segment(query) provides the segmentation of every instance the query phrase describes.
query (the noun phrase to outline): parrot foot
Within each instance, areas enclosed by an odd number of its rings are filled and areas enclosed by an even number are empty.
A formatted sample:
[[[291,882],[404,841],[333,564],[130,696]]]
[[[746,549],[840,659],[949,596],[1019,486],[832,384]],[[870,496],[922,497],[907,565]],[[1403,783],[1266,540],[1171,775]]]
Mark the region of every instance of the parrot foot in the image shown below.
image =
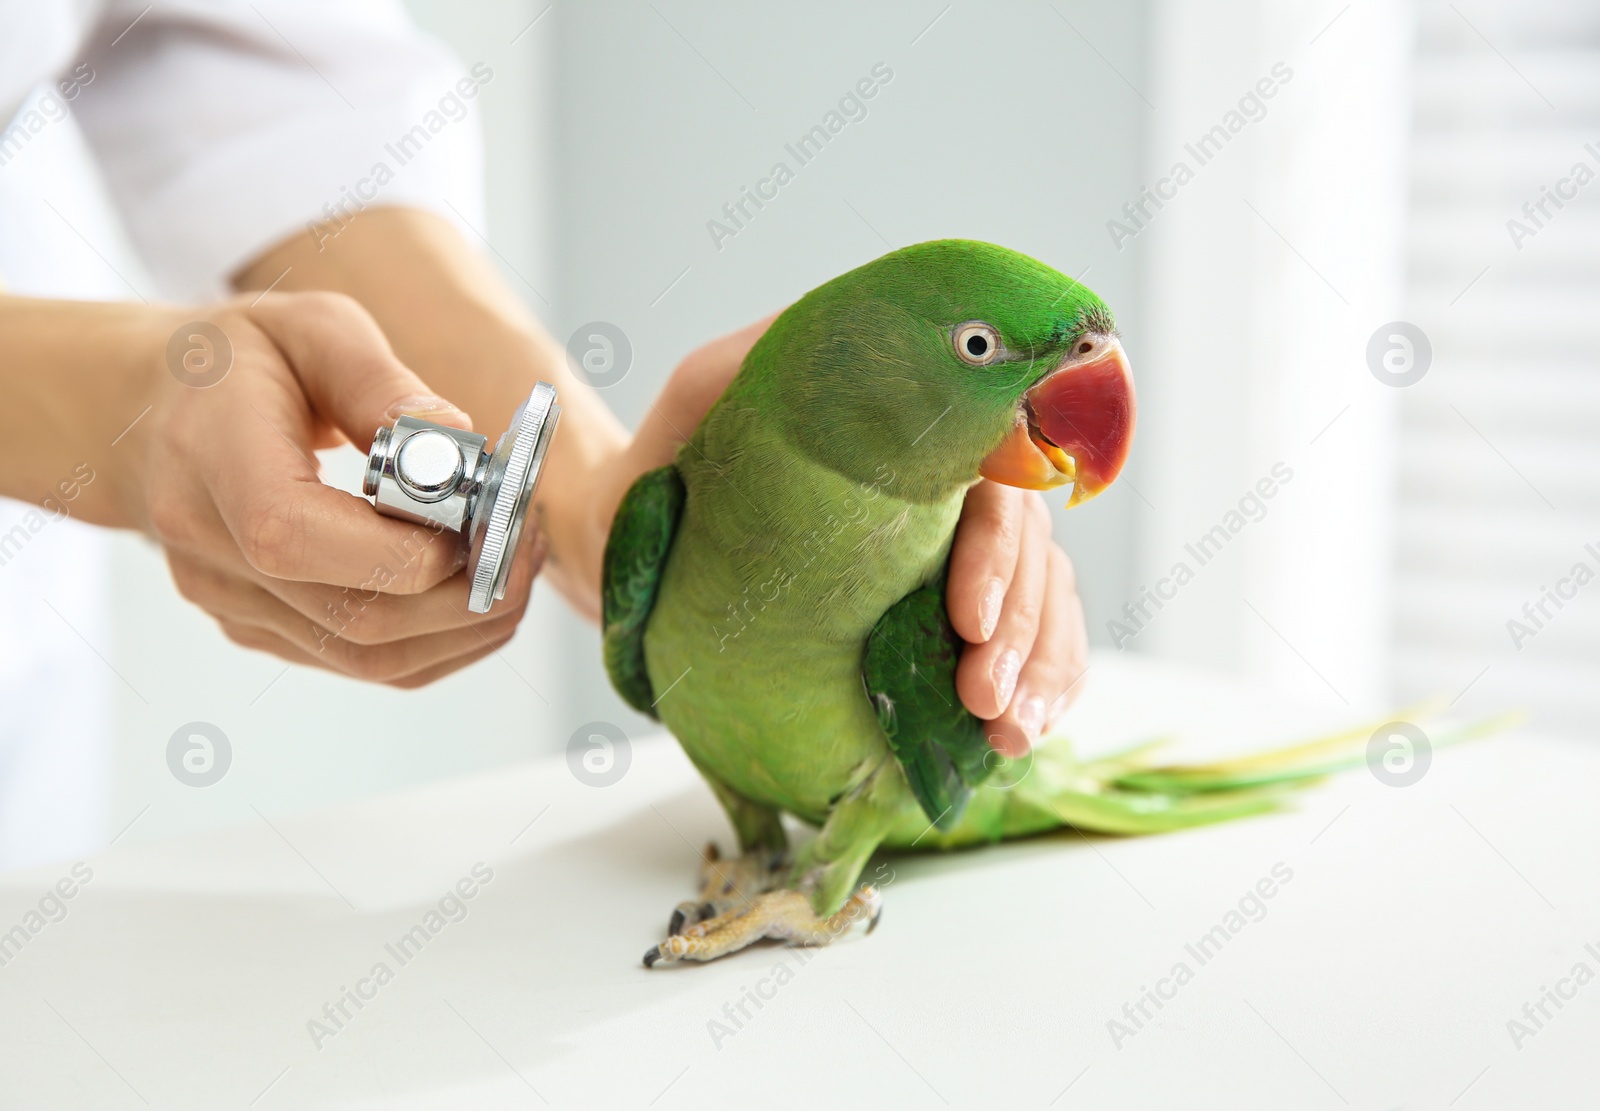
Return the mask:
[[[789,859],[786,849],[762,848],[731,859],[722,859],[715,843],[709,843],[706,848],[700,871],[700,889],[698,897],[679,904],[671,916],[668,934],[674,936],[683,932],[684,928],[749,905],[755,898],[781,886],[788,873]]]
[[[881,897],[875,886],[863,885],[833,915],[819,916],[812,910],[809,899],[800,892],[788,889],[768,891],[751,899],[748,904],[687,926],[644,954],[645,967],[684,960],[707,961],[732,953],[763,939],[783,940],[801,946],[825,946],[865,919],[869,935],[881,916]]]

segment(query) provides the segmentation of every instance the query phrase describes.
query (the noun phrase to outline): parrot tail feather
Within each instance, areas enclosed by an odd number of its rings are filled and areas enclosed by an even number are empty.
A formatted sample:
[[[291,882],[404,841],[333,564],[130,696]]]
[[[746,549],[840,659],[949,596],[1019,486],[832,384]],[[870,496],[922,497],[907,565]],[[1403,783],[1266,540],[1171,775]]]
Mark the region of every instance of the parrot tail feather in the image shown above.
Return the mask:
[[[1333,773],[1358,766],[1368,759],[1368,743],[1382,726],[1393,721],[1414,722],[1426,720],[1429,704],[1410,708],[1382,721],[1371,722],[1311,741],[1245,757],[1197,765],[1149,766],[1126,771],[1119,769],[1106,781],[1116,788],[1186,795],[1235,791],[1277,785],[1300,786]],[[1427,738],[1430,747],[1437,748],[1480,737],[1509,726],[1521,717],[1517,714],[1507,714],[1443,730]],[[1091,762],[1085,770],[1095,769],[1098,762]]]
[[[1058,825],[1094,832],[1123,835],[1169,832],[1268,812],[1281,808],[1287,792],[1279,789],[1265,788],[1189,795],[1180,795],[1154,791],[1109,790],[1097,793],[1072,791],[1056,793],[1048,799],[1046,806]]]
[[[962,825],[925,847],[952,848],[1000,839],[1027,836],[1067,826],[1089,832],[1123,835],[1173,831],[1282,809],[1296,790],[1332,774],[1367,762],[1370,743],[1389,722],[1421,722],[1444,707],[1441,699],[1400,710],[1390,717],[1265,752],[1202,764],[1156,764],[1155,753],[1166,741],[1160,738],[1087,761],[1079,761],[1064,738],[1042,747],[1005,775],[993,777],[977,794]],[[1425,741],[1433,749],[1501,731],[1521,718],[1521,714],[1507,714],[1434,731]]]

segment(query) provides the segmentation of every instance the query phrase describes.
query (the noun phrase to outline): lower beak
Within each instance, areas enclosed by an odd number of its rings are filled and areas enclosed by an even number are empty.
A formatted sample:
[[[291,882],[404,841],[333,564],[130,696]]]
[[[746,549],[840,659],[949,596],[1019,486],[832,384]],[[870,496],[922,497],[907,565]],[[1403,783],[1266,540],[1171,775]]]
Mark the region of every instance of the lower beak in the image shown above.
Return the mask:
[[[981,475],[991,480],[1023,489],[1045,490],[1073,484],[1069,507],[1090,499],[1111,484],[1120,472],[1130,451],[1136,408],[1131,372],[1121,345],[1113,338],[1101,353],[1088,362],[1059,367],[1024,394],[1013,429],[980,466]]]

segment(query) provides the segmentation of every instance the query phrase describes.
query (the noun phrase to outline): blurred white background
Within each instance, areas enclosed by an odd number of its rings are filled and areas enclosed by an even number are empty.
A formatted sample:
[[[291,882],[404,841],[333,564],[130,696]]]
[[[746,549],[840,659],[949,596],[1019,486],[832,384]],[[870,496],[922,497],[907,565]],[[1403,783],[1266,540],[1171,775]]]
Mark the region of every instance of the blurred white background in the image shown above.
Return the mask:
[[[965,4],[738,5],[410,1],[414,16],[470,64],[485,61],[496,73],[476,103],[488,143],[488,235],[508,279],[561,341],[589,320],[619,324],[633,342],[633,368],[605,397],[632,424],[684,352],[893,247],[948,235],[996,240],[1081,277],[1116,309],[1141,390],[1141,430],[1124,481],[1056,524],[1076,563],[1095,644],[1262,678],[1309,701],[1360,711],[1439,692],[1470,713],[1525,706],[1546,730],[1596,733],[1597,587],[1548,603],[1532,637],[1507,625],[1584,565],[1600,573],[1600,380],[1596,379],[1600,184],[1579,190],[1518,245],[1507,225],[1581,163],[1600,172],[1600,11],[1574,0],[1449,4],[1427,0]],[[580,724],[599,719],[645,728],[608,690],[598,663],[598,636],[544,592],[511,649],[427,690],[402,694],[296,669],[236,649],[174,592],[159,553],[137,537],[110,540],[110,623],[75,665],[115,684],[103,839],[142,841],[557,752]],[[878,63],[894,74],[869,107],[733,238],[716,245],[706,225]],[[216,723],[234,746],[230,774],[204,791],[177,784],[166,767],[167,738],[193,720]],[[1368,346],[1396,357],[1395,321],[1413,323],[1431,343],[1431,362],[1414,386],[1379,380]],[[61,241],[63,268],[120,295],[82,243]],[[330,461],[330,479],[355,485],[350,454]],[[112,252],[120,271],[139,282],[137,261]],[[1277,474],[1270,500],[1251,492]]]

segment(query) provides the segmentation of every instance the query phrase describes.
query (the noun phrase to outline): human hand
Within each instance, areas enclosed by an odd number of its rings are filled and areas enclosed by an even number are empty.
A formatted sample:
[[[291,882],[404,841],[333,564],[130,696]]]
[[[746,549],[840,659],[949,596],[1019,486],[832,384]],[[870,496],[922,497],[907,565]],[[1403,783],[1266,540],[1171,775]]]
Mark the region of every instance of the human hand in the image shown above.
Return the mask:
[[[226,302],[205,313],[232,347],[232,364],[220,381],[199,389],[169,372],[165,351],[170,333],[195,313],[186,309],[162,318],[150,332],[157,345],[146,360],[153,409],[128,433],[133,463],[120,471],[128,513],[162,544],[179,592],[213,616],[231,640],[296,662],[401,687],[417,687],[493,652],[510,639],[527,605],[539,553],[519,553],[503,602],[485,616],[469,613],[464,550],[455,534],[382,517],[363,499],[320,483],[314,451],[347,440],[365,451],[376,429],[404,412],[456,427],[471,428],[467,415],[437,396],[396,358],[375,322],[356,302],[339,294],[295,293]],[[524,543],[537,543],[530,528]]]
[[[1024,755],[1049,723],[1071,704],[1087,665],[1087,630],[1071,564],[1064,550],[1052,539],[1050,514],[1041,494],[982,480],[968,491],[952,549],[947,588],[947,608],[954,628],[967,643],[957,670],[957,689],[966,708],[987,722],[990,745],[1011,759]]]

